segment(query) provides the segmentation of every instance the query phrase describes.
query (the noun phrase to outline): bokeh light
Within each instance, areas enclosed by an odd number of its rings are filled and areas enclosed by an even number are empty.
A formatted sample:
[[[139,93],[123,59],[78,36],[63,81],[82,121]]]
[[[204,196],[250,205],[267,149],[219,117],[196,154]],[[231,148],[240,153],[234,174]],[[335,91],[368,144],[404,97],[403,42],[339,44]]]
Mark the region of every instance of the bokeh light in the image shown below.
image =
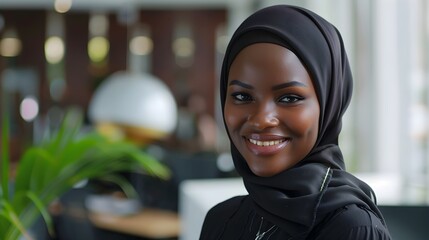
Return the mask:
[[[109,50],[110,47],[109,42],[105,37],[97,36],[99,37],[95,37],[91,38],[88,44],[88,55],[92,62],[101,62],[107,57]]]
[[[45,43],[45,56],[47,61],[52,64],[55,64],[59,62],[63,59],[65,51],[64,41],[59,37],[58,36],[54,36],[48,38]]]
[[[28,122],[29,122],[35,119],[37,116],[39,112],[39,105],[36,99],[32,97],[27,97],[25,98],[24,98],[20,105],[20,114],[23,119]]]
[[[22,44],[20,39],[12,37],[7,37],[2,39],[1,38],[0,47],[0,54],[5,57],[14,57],[19,55],[22,49]]]
[[[131,53],[135,54],[136,55],[147,55],[151,53],[153,48],[153,42],[149,37],[145,36],[137,36],[133,38],[132,38],[130,42],[130,46],[129,46]]]
[[[173,51],[177,57],[189,57],[193,55],[195,47],[194,45],[194,41],[191,38],[187,37],[182,37],[175,39],[173,43]]]
[[[59,13],[63,13],[68,12],[71,8],[72,4],[72,0],[55,0],[54,7],[56,12],[57,11]]]

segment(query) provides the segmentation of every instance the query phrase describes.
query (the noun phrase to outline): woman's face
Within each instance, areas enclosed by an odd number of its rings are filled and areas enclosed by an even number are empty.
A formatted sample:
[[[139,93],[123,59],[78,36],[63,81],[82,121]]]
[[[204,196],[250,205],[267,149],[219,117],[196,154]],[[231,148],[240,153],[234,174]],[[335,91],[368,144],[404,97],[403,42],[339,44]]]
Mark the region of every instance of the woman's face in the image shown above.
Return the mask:
[[[313,147],[317,139],[320,109],[316,93],[309,75],[305,68],[293,52],[281,46],[268,43],[257,43],[244,48],[236,57],[230,68],[224,113],[225,121],[233,143],[242,155],[254,174],[264,177],[272,176],[292,167],[306,156]]]

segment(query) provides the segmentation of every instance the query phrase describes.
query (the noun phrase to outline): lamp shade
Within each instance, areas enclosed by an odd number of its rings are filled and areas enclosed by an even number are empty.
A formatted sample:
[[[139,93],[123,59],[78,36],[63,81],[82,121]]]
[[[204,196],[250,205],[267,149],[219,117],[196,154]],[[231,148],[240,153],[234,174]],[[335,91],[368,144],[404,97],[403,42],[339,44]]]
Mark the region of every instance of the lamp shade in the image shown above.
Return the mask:
[[[116,72],[109,77],[96,89],[89,105],[88,114],[91,121],[96,124],[112,124],[119,127],[128,134],[137,135],[144,138],[158,139],[170,134],[175,129],[177,121],[177,106],[173,96],[168,87],[159,79],[152,75],[144,73]]]

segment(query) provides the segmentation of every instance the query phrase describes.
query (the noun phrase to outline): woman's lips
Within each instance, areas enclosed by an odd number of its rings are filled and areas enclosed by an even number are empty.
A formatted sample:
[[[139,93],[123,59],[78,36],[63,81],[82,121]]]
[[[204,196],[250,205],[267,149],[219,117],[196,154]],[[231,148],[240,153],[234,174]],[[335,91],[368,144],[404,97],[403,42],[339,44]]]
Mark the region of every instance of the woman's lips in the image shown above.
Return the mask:
[[[246,140],[246,144],[248,148],[253,154],[258,155],[272,155],[277,153],[283,149],[285,147],[286,147],[291,140],[290,138],[285,138],[269,139],[259,140],[252,138],[247,138]]]

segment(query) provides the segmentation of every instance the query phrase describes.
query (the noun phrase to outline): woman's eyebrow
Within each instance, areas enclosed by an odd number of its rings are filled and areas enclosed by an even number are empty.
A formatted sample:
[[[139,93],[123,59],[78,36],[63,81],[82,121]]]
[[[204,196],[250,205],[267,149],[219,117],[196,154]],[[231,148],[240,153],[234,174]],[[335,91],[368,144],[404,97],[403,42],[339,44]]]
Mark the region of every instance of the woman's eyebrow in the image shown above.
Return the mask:
[[[230,80],[229,86],[233,85],[237,85],[242,87],[244,88],[251,89],[255,89],[252,86],[242,82],[238,80],[232,80],[231,82]]]
[[[292,82],[283,83],[272,87],[272,90],[279,90],[285,88],[296,86],[307,87],[307,85],[301,82],[295,81],[290,81]]]

